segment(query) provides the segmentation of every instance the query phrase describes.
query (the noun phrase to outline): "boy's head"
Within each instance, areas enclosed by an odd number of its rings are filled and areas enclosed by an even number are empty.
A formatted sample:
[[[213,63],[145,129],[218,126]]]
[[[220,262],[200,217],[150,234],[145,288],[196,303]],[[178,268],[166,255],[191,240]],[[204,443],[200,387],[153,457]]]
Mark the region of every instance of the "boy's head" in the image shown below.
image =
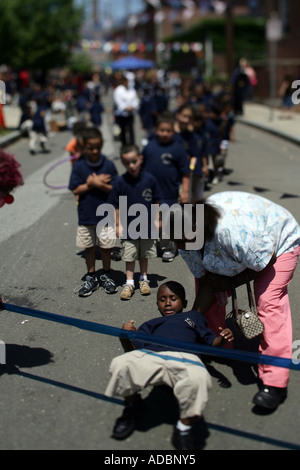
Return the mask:
[[[194,110],[192,106],[188,105],[182,105],[177,111],[176,115],[176,119],[179,125],[179,126],[182,130],[186,130],[190,124],[193,124],[194,116]]]
[[[83,129],[82,138],[82,154],[88,158],[91,163],[96,163],[100,160],[102,145],[103,147],[103,139],[102,134],[98,128],[93,127],[89,128]]]
[[[135,145],[124,145],[121,149],[121,160],[128,173],[132,176],[136,178],[139,176],[143,162],[143,157],[140,153],[139,148]]]
[[[222,110],[222,107],[217,103],[213,103],[211,106],[210,117],[212,120],[216,120],[216,121],[220,118]]]
[[[197,110],[194,115],[194,129],[197,130],[202,128],[205,122],[205,118],[202,112],[198,110]]]
[[[168,281],[160,286],[157,293],[157,303],[158,309],[163,316],[171,315],[182,312],[187,305],[186,295],[184,287],[179,283],[175,281]]]
[[[82,152],[83,146],[83,134],[87,128],[87,126],[85,122],[75,122],[72,129],[73,134],[76,140],[76,144],[77,148],[80,152]]]
[[[157,120],[156,130],[156,134],[158,141],[162,144],[166,144],[172,141],[174,134],[174,118],[172,114],[168,113],[163,113],[165,114],[160,115]]]

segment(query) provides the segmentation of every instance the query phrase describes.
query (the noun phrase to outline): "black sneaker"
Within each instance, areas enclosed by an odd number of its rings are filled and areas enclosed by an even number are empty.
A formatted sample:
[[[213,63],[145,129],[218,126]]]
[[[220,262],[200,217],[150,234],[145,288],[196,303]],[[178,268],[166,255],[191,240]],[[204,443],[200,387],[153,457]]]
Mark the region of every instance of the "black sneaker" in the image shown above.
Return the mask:
[[[135,402],[130,404],[125,403],[125,407],[121,417],[118,418],[115,423],[112,434],[112,437],[118,440],[122,440],[127,438],[135,430],[137,418],[143,409],[143,402],[139,395]]]
[[[175,426],[173,433],[172,439],[172,443],[174,447],[178,450],[195,450],[195,445],[193,432],[193,428],[191,427],[190,429],[183,431],[180,430]]]
[[[176,254],[175,252],[171,250],[166,250],[168,251],[164,251],[162,255],[162,261],[166,262],[170,262],[174,260],[176,256]]]
[[[122,416],[117,419],[114,426],[112,434],[112,437],[118,440],[122,440],[127,438],[130,434],[131,435],[135,428],[135,416],[134,407],[131,405],[126,405],[124,410]]]
[[[41,145],[42,153],[49,153],[52,152],[48,149],[46,147],[44,143],[39,144]]]
[[[112,294],[118,291],[118,287],[117,289],[115,282],[106,274],[104,274],[100,276],[100,281],[101,281],[103,286],[106,293],[111,294]]]
[[[81,285],[77,291],[79,296],[81,297],[85,297],[89,296],[95,291],[98,289],[99,289],[99,282],[97,278],[92,276],[86,275],[85,280],[82,285]]]

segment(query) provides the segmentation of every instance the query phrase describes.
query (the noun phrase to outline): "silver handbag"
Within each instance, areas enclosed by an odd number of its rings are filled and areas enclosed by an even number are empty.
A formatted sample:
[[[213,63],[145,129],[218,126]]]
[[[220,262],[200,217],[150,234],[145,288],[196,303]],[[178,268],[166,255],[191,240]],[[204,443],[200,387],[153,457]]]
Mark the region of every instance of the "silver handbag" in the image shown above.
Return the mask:
[[[252,292],[250,283],[247,277],[247,283],[246,281],[247,288],[249,305],[249,309],[245,310],[238,309],[237,296],[236,291],[234,283],[232,283],[232,311],[227,318],[232,318],[238,334],[239,333],[247,339],[250,340],[260,335],[264,330],[263,324],[259,318],[256,311]]]

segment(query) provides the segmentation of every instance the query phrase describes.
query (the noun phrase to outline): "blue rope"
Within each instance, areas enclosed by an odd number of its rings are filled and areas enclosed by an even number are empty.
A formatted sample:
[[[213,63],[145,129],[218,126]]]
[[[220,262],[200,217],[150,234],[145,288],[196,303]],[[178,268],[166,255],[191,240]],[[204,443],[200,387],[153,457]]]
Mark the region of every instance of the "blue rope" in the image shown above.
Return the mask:
[[[165,338],[160,338],[150,335],[146,335],[110,326],[87,321],[24,307],[3,303],[0,301],[0,309],[34,317],[49,321],[68,325],[88,331],[133,340],[149,341],[149,343],[155,344],[179,351],[195,354],[207,354],[213,356],[218,356],[229,359],[251,363],[260,364],[266,364],[300,371],[300,365],[290,359],[250,352],[245,351],[224,349],[210,346],[177,341]]]

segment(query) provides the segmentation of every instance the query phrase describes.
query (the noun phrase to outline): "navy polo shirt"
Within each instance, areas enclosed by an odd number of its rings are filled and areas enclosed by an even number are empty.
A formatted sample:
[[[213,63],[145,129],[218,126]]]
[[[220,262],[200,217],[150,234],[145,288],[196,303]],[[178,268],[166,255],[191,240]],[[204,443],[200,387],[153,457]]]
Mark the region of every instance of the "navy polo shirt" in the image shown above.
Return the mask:
[[[152,204],[158,204],[162,198],[161,190],[154,176],[142,169],[138,177],[134,177],[127,172],[116,179],[113,185],[113,188],[108,199],[108,203],[113,205],[116,209],[120,209],[120,196],[127,196],[127,212],[126,216],[127,220],[127,229],[131,223],[139,217],[139,212],[135,215],[130,215],[128,214],[130,207],[136,204],[140,204],[144,206],[148,216],[147,221],[147,238],[151,238],[151,210]],[[123,238],[130,239],[130,235],[124,233]],[[137,227],[137,231],[141,232],[141,227]],[[125,214],[120,212],[120,217],[125,216]]]
[[[160,143],[155,135],[150,141],[143,150],[144,162],[144,169],[155,176],[161,189],[163,200],[178,200],[179,188],[183,176],[190,173],[187,153],[181,144],[177,139],[173,139],[170,143],[164,145]]]
[[[208,144],[208,150],[209,154],[215,155],[219,155],[220,151],[220,146],[221,140],[220,135],[220,131],[218,126],[219,122],[213,120],[209,118],[210,119],[207,119],[205,123],[205,127],[209,137]]]
[[[186,151],[190,158],[191,157],[196,157],[197,159],[195,168],[193,172],[193,173],[198,175],[201,176],[203,175],[202,166],[202,159],[201,150],[198,145],[198,141],[197,136],[195,132],[187,131],[186,131],[179,133],[175,133],[176,138],[181,142]]]
[[[111,185],[118,176],[116,168],[113,162],[108,160],[102,153],[99,162],[95,165],[91,164],[85,156],[76,161],[73,167],[69,183],[69,189],[72,191],[82,184],[85,184],[89,175],[94,173],[98,175],[103,174],[107,174],[111,175]],[[94,188],[79,196],[78,213],[78,221],[79,225],[97,225],[100,220],[104,217],[96,216],[96,212],[99,205],[107,202],[109,194],[97,188]]]
[[[208,327],[204,316],[195,310],[190,310],[192,311],[182,312],[167,316],[163,316],[147,321],[140,326],[137,331],[140,334],[151,335],[159,338],[163,338],[175,341],[195,344],[199,343],[202,344],[211,345],[216,337],[216,336]],[[180,345],[177,350],[166,345],[151,344],[148,340],[144,342],[141,340],[134,340],[133,342],[138,349],[148,349],[154,351],[167,351],[171,349],[173,350],[180,351]]]

